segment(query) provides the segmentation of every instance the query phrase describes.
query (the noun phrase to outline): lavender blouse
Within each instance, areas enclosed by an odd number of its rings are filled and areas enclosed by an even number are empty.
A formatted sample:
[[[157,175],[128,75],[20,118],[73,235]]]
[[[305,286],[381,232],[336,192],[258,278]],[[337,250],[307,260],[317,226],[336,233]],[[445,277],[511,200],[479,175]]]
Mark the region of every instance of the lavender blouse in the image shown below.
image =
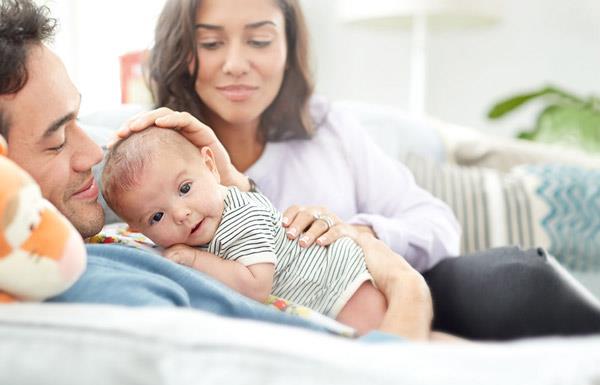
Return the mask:
[[[310,140],[293,140],[282,142],[268,142],[258,161],[245,172],[254,179],[262,192],[271,200],[275,207],[282,211],[294,204],[325,206],[348,223],[370,225],[378,237],[408,261],[418,271],[426,271],[445,257],[457,255],[459,251],[460,227],[453,213],[447,205],[416,185],[412,174],[404,165],[384,154],[352,116],[338,112],[322,99],[314,98],[311,102],[311,113],[314,121],[318,122],[315,135]]]

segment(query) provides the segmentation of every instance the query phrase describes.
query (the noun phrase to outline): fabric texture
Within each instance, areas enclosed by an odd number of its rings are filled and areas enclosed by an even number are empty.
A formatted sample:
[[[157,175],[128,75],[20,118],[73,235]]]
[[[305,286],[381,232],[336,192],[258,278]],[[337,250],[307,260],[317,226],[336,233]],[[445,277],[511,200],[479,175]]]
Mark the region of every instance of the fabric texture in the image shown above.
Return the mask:
[[[177,307],[193,308],[228,317],[243,318],[294,326],[346,336],[354,336],[353,329],[328,318],[307,308],[301,308],[282,300],[271,298],[268,306],[249,299],[203,273],[174,263],[156,254],[140,248],[115,244],[91,244],[86,246],[88,254],[87,269],[81,278],[66,292],[47,301],[51,303],[82,303],[122,305],[126,306]]]
[[[565,266],[574,271],[600,271],[600,172],[571,166],[552,164],[518,166],[506,174],[492,169],[441,164],[415,155],[406,155],[404,162],[416,177],[417,183],[448,204],[454,210],[463,229],[461,253],[470,253],[504,245],[519,245],[524,248],[543,247]]]
[[[123,223],[106,225],[99,234],[89,239],[89,243],[108,246],[111,245],[118,245],[132,247],[141,251],[148,252],[160,258],[160,248],[149,239],[142,234],[128,231],[128,226]],[[319,325],[323,328],[335,334],[343,336],[354,336],[356,333],[354,329],[349,326],[340,323],[312,309],[297,303],[292,302],[287,299],[270,295],[265,303],[276,309],[291,315],[298,316],[312,323]],[[201,279],[206,276],[204,274],[197,272],[200,278]],[[196,271],[190,268],[185,268],[195,273]],[[89,293],[86,295],[94,295],[94,293]],[[118,253],[120,250],[112,251]]]
[[[553,164],[521,166],[511,171],[510,176],[523,180],[527,192],[532,201],[531,205],[535,216],[534,221],[545,235],[544,240],[547,244],[547,248],[551,254],[557,256],[562,264],[570,269],[580,271],[595,271],[600,272],[600,170],[589,170],[571,166]]]
[[[454,159],[457,164],[468,166],[490,167],[501,171],[508,172],[514,167],[524,164],[553,163],[560,159],[561,164],[590,169],[600,169],[600,156],[564,146],[514,139],[488,136],[481,134],[479,138],[471,138],[456,144],[454,152]]]
[[[499,385],[516,384],[539,385],[578,384],[594,385],[600,376],[600,336],[572,338],[540,338],[507,343],[464,344],[395,342],[380,334],[356,341],[298,328],[222,317],[191,309],[173,308],[123,308],[112,306],[61,304],[21,304],[0,307],[0,383],[8,385],[58,384],[63,385],[167,385],[268,384],[387,385],[410,384],[430,385],[449,384],[472,385]],[[377,337],[387,338],[380,342]]]
[[[306,248],[300,247],[298,241],[288,239],[281,221],[281,215],[261,193],[245,193],[233,186],[227,189],[223,214],[220,224],[211,242],[201,248],[224,259],[235,261],[247,266],[259,263],[275,263],[275,269],[272,290],[272,294],[297,304],[305,306],[335,319],[343,307],[363,282],[372,279],[367,269],[362,250],[355,242],[348,238],[342,238],[325,248],[316,244]]]
[[[442,261],[424,275],[432,294],[435,318],[432,328],[477,340],[503,340],[536,336],[559,335],[575,335],[600,333],[600,303],[563,268],[541,248],[525,250],[515,247],[501,247]]]
[[[372,141],[358,122],[351,115],[339,113],[323,100],[314,97],[311,103],[312,116],[317,125],[316,132],[312,139],[267,143],[262,155],[246,173],[255,180],[259,188],[278,210],[282,211],[295,204],[325,206],[343,220],[353,224],[371,225],[378,237],[396,252],[404,256],[409,263],[419,271],[427,270],[442,258],[458,254],[460,228],[452,212],[445,204],[417,185],[409,170],[402,164],[388,156]]]

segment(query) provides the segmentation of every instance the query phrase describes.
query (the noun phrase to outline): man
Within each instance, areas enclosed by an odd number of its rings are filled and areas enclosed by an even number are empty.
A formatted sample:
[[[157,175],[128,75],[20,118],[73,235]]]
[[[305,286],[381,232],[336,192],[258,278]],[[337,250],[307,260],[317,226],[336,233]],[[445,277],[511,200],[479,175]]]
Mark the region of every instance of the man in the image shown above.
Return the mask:
[[[54,20],[47,17],[47,8],[35,6],[30,0],[2,0],[0,11],[0,134],[7,139],[10,157],[30,173],[40,185],[43,193],[75,226],[84,238],[100,232],[104,222],[104,214],[97,200],[98,190],[90,169],[102,160],[102,151],[77,124],[77,118],[81,97],[69,78],[61,61],[43,42],[53,34]],[[467,257],[446,259],[425,274],[436,304],[436,328],[472,338],[498,339],[547,334],[576,334],[600,332],[600,307],[580,293],[549,264],[543,251],[518,252],[508,250]],[[53,301],[72,302],[91,302],[136,305],[190,306],[220,314],[310,326],[305,321],[276,312],[238,295],[218,283],[165,260],[140,251],[117,246],[88,245],[88,269],[77,285]]]
[[[3,73],[0,131],[9,144],[8,156],[31,174],[41,187],[43,195],[53,203],[74,225],[84,238],[100,232],[104,222],[103,210],[98,201],[98,189],[90,169],[102,160],[102,151],[83,131],[76,121],[82,97],[70,80],[60,59],[44,45],[26,40],[38,33],[42,39],[50,35],[52,24],[40,24],[33,14],[25,22],[20,35],[14,37],[23,42],[21,57],[24,61],[14,63],[14,72],[21,74],[20,78]],[[9,69],[15,56],[3,54],[3,61]],[[1,29],[12,27],[3,21]]]

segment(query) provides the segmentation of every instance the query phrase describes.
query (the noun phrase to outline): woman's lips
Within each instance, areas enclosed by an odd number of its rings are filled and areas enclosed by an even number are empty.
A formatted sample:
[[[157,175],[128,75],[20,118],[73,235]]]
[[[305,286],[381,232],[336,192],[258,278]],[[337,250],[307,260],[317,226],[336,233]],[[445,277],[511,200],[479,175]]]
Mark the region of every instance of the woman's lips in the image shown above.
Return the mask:
[[[230,85],[232,86],[216,87],[225,97],[231,101],[235,102],[239,102],[244,101],[251,97],[255,92],[258,88],[258,87],[243,85]]]
[[[80,189],[80,190],[73,195],[73,198],[84,200],[96,200],[98,196],[99,192],[98,187],[93,177]]]

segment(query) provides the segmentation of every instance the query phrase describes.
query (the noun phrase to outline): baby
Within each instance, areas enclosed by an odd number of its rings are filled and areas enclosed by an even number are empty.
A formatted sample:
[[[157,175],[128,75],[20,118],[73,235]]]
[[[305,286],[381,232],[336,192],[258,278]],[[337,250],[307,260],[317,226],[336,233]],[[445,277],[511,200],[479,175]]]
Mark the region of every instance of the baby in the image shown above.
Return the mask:
[[[353,327],[361,334],[379,327],[387,307],[385,297],[373,284],[365,263],[363,251],[351,238],[342,238],[326,247],[315,245],[302,249],[297,241],[288,239],[282,224],[282,216],[261,193],[242,192],[235,187],[221,186],[212,151],[207,147],[199,149],[173,129],[149,128],[116,143],[108,154],[102,177],[102,192],[109,206],[128,223],[132,231],[139,231],[165,249],[164,254],[167,258],[210,275],[244,295],[264,303],[270,293],[308,307]]]

